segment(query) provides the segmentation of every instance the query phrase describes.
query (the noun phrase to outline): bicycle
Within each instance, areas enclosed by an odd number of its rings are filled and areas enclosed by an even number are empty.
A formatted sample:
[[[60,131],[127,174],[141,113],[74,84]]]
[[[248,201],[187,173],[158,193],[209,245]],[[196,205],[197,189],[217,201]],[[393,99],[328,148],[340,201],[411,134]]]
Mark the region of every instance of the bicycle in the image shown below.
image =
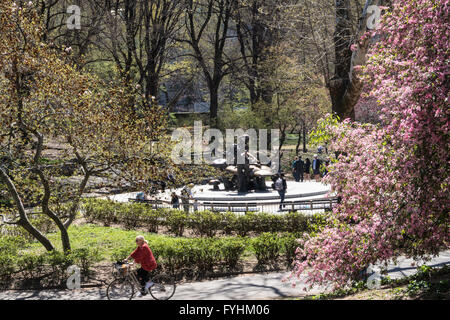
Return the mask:
[[[107,289],[107,296],[108,300],[131,300],[137,291],[140,291],[141,285],[137,277],[136,270],[130,270],[134,263],[126,263],[118,262],[113,264],[113,274],[116,278],[109,285]],[[175,281],[172,277],[161,274],[158,274],[152,278],[153,285],[146,291],[156,300],[168,300],[174,295],[176,287]]]

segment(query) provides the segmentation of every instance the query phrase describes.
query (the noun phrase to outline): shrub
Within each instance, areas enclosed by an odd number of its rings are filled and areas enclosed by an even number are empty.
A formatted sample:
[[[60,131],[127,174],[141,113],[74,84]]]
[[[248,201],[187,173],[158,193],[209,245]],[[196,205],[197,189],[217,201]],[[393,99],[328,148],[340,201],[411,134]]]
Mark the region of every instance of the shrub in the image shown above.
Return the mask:
[[[59,284],[65,280],[66,276],[66,271],[68,267],[74,264],[73,257],[67,255],[62,252],[54,250],[50,252],[46,253],[46,261],[51,268],[52,272],[51,274],[53,282]]]
[[[158,233],[158,226],[163,225],[162,218],[164,217],[164,213],[160,210],[152,210],[151,208],[147,208],[141,217],[142,223],[148,230],[150,232]]]
[[[252,243],[258,263],[258,265],[263,265],[276,262],[280,256],[281,242],[277,235],[273,233],[263,233],[258,237],[253,239]]]
[[[11,274],[15,271],[14,264],[15,259],[15,255],[9,252],[1,252],[0,255],[0,279],[2,279],[5,281],[9,280]]]
[[[239,238],[224,238],[220,239],[214,238],[166,238],[160,241],[150,241],[149,245],[152,250],[159,267],[169,273],[175,273],[188,272],[192,274],[196,273],[203,274],[214,271],[214,268],[222,263],[230,269],[235,268],[243,252],[245,251],[248,239],[237,237]],[[128,256],[135,248],[130,246],[121,248],[114,250],[111,257],[113,261],[122,260]]]
[[[299,246],[298,240],[301,236],[298,234],[288,233],[284,233],[282,239],[281,237],[281,242],[283,247],[286,259],[286,264],[288,267],[291,266],[296,256],[296,251]]]
[[[285,227],[285,222],[283,216],[284,215],[270,214],[262,212],[254,215],[253,220],[254,218],[253,231],[258,233],[269,232],[275,232],[284,231]]]
[[[171,273],[174,273],[184,268],[192,268],[194,265],[194,259],[192,259],[192,251],[189,247],[189,243],[181,239],[176,239],[172,241],[161,247],[159,252],[160,256],[160,262],[164,268]]]
[[[310,218],[309,218],[304,214],[300,212],[289,212],[283,216],[284,218],[284,224],[285,226],[284,231],[296,233],[294,232],[300,232],[307,231],[309,223]]]
[[[185,227],[186,227],[188,215],[189,214],[184,211],[180,210],[166,210],[164,215],[165,219],[165,224],[169,229],[169,231],[174,233],[175,235],[180,237],[183,235]]]
[[[209,239],[195,239],[195,241],[192,241],[192,250],[194,262],[198,270],[198,272],[202,274],[207,272],[211,272],[214,270],[214,266],[220,262],[221,254],[220,247],[218,243],[217,239]]]
[[[327,217],[317,213],[315,214],[309,218],[307,232],[312,234],[313,235],[319,233],[327,224]]]
[[[116,208],[120,210],[116,214],[119,222],[123,223],[126,229],[129,230],[135,229],[142,225],[142,221],[147,211],[144,205],[140,204],[122,204]]]
[[[82,248],[77,248],[79,249],[74,249],[70,254],[70,260],[74,261],[75,264],[80,267],[82,275],[88,276],[91,268],[94,263],[100,261],[100,255],[98,249]]]
[[[88,198],[83,200],[81,207],[81,211],[82,211],[84,217],[88,223],[92,223],[96,221],[95,216],[97,199],[92,198]]]
[[[0,238],[0,279],[3,279],[3,281],[9,281],[11,274],[15,271],[16,261],[17,263],[18,250],[27,242],[23,238],[14,236],[6,236],[2,235]]]
[[[111,257],[113,262],[121,261],[127,258],[131,252],[136,248],[134,247],[128,246],[130,247],[124,247],[116,249],[112,252]]]
[[[236,268],[237,264],[247,245],[248,241],[246,238],[236,237],[238,238],[229,238],[221,239],[220,244],[219,242],[221,254],[225,264],[230,270]]]
[[[222,229],[225,233],[225,234],[229,235],[235,230],[236,222],[238,218],[236,214],[232,212],[227,212],[222,215],[223,219],[221,223],[221,231]]]
[[[257,233],[270,232],[272,228],[271,223],[271,215],[267,213],[261,212],[262,213],[258,213],[253,216],[254,224],[253,222],[251,230],[257,232]]]
[[[246,214],[242,215],[238,215],[236,220],[235,223],[234,228],[238,235],[243,237],[247,235],[250,231],[254,230],[254,227],[256,219],[256,214],[252,212],[247,212]]]
[[[166,226],[168,230],[178,236],[182,236],[186,227],[190,228],[199,235],[212,237],[221,229],[228,235],[235,231],[239,236],[245,237],[251,232],[261,233],[266,232],[315,232],[325,225],[326,218],[321,215],[308,216],[299,212],[291,212],[281,215],[275,214],[248,212],[244,214],[240,214],[231,212],[221,213],[206,211],[196,211],[192,213],[188,213],[182,210],[172,209],[158,209],[154,210],[149,206],[142,204],[117,203],[109,200],[93,199],[86,199],[83,206],[84,215],[89,222],[98,221],[109,227],[114,221],[123,224],[125,228],[129,230],[144,226],[151,232],[157,232],[160,225]]]
[[[213,237],[216,233],[221,227],[223,219],[223,215],[221,213],[217,213],[208,211],[196,211],[191,213],[189,217],[189,227],[195,231],[198,235],[204,236]]]
[[[69,266],[76,265],[80,267],[81,274],[87,276],[93,263],[99,261],[100,257],[97,249],[80,248],[74,250],[68,254],[62,252],[56,251],[41,253],[23,253],[17,258],[9,260],[9,270],[8,268],[9,275],[14,272],[18,273],[24,277],[27,281],[37,279],[44,281],[40,285],[51,284],[55,285],[63,284],[67,277],[66,271]],[[0,257],[0,261],[5,261],[5,257],[9,256],[1,254]],[[16,266],[14,269],[14,262]]]
[[[86,199],[83,206],[84,216],[89,223],[97,221],[103,223],[104,226],[110,226],[113,222],[117,222],[116,213],[121,211],[122,204],[106,199]]]
[[[42,271],[43,271],[46,258],[46,254],[25,254],[20,256],[20,257],[17,261],[18,271],[23,273],[27,279],[37,278],[37,277],[41,276]]]

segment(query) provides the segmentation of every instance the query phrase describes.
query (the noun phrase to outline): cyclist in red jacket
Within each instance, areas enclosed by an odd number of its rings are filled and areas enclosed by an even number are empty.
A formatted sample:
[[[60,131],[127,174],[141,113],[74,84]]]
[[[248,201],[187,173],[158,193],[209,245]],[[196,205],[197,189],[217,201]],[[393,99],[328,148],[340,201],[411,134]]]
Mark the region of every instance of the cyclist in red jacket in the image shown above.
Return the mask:
[[[129,256],[125,261],[127,261],[133,258],[135,262],[142,266],[137,271],[137,275],[142,287],[140,294],[138,294],[139,297],[147,294],[147,290],[153,283],[149,277],[149,272],[157,268],[157,264],[152,252],[148,245],[148,243],[143,236],[137,236],[136,239],[137,247]]]

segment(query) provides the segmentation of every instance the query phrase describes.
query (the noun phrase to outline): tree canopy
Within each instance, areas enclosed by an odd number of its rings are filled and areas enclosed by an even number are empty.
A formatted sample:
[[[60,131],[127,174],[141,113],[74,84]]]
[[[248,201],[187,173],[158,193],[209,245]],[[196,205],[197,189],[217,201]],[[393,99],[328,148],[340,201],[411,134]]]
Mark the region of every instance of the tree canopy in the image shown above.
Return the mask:
[[[402,255],[419,259],[436,255],[449,246],[449,171],[448,162],[449,146],[448,142],[449,126],[448,91],[449,54],[448,25],[449,8],[448,1],[406,1],[395,1],[393,8],[384,15],[381,26],[376,32],[382,38],[370,52],[367,66],[363,71],[373,87],[371,94],[380,105],[382,124],[376,125],[355,123],[347,120],[340,125],[334,117],[323,120],[313,136],[316,141],[327,141],[337,153],[326,180],[343,200],[328,217],[328,224],[314,237],[303,241],[294,273],[299,276],[308,270],[306,277],[311,284],[334,282],[339,286],[343,286],[356,279],[369,264],[384,262]]]

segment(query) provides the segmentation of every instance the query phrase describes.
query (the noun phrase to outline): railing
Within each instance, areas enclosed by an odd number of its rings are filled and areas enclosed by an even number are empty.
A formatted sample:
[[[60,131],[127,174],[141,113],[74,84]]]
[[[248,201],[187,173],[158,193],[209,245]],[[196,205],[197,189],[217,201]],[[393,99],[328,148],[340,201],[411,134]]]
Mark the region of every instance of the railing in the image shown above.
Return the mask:
[[[264,212],[268,213],[279,212],[280,201],[266,201],[262,202],[205,202],[194,204],[196,203],[180,203],[178,208],[187,211],[191,212],[195,210],[207,210],[219,212],[238,212],[242,213],[249,212]],[[332,210],[333,206],[339,202],[337,196],[332,198],[328,198],[294,201],[284,201],[282,211],[328,211]],[[164,208],[173,208],[172,204],[168,201],[162,200],[145,200],[132,198],[128,198],[130,202],[145,203],[152,206],[153,209]]]

